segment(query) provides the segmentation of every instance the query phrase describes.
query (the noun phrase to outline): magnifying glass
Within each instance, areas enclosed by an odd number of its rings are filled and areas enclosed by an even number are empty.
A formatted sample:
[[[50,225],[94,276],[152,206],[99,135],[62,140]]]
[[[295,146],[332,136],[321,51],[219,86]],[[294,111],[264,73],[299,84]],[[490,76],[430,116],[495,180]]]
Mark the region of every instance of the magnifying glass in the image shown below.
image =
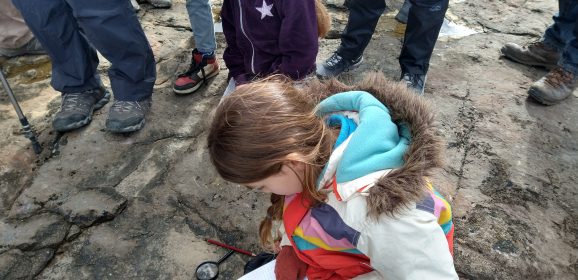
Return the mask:
[[[219,265],[229,257],[235,252],[237,252],[254,257],[255,254],[220,242],[214,240],[208,239],[207,242],[229,249],[229,252],[216,262],[212,261],[207,261],[202,263],[197,267],[196,272],[196,276],[197,280],[213,280],[217,279],[219,272]]]
[[[199,280],[212,280],[217,279],[219,272],[219,265],[225,260],[229,257],[235,252],[234,250],[230,250],[227,254],[220,258],[217,262],[209,261],[204,262],[199,265],[196,270],[196,278]]]

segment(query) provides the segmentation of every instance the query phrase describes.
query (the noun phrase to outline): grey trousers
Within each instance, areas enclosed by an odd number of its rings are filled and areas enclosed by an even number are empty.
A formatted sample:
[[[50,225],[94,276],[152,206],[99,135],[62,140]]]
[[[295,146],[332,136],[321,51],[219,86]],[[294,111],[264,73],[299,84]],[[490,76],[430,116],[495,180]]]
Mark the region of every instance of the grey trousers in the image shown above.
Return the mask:
[[[11,0],[0,0],[0,48],[11,49],[19,48],[29,42],[34,36],[26,24],[21,14],[14,6]]]

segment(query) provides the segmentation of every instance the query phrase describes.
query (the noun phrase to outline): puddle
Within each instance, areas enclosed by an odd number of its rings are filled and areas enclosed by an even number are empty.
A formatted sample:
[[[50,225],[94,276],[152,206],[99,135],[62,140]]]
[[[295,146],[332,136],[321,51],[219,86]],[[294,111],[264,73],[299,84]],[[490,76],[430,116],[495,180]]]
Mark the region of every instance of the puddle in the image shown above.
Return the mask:
[[[406,24],[400,23],[394,18],[398,11],[394,10],[384,14],[381,18],[376,29],[375,33],[384,32],[396,38],[403,38],[405,33],[406,28]]]
[[[380,20],[376,29],[376,33],[379,32],[384,32],[388,34],[397,38],[403,38],[405,33],[406,28],[406,24],[400,23],[394,18],[398,11],[394,9],[393,11],[387,12]],[[478,32],[464,25],[460,25],[449,19],[445,18],[438,37],[441,38],[450,38],[455,39],[464,37],[469,36]],[[449,18],[456,18],[451,16],[448,11]]]
[[[37,55],[35,56],[26,56],[18,57],[7,60],[1,64],[2,69],[3,69],[12,83],[19,84],[31,84],[46,79],[50,77],[52,68],[50,58],[45,55]]]
[[[439,38],[445,37],[452,38],[460,38],[468,36],[474,34],[478,33],[478,32],[463,25],[460,25],[453,22],[445,18],[439,34]]]

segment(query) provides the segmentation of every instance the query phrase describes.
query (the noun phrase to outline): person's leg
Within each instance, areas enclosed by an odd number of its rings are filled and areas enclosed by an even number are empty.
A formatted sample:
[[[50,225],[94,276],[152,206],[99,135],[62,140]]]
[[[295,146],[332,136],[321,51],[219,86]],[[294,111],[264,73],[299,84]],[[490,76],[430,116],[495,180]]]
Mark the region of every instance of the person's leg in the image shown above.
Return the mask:
[[[576,19],[576,13],[575,9],[578,4],[575,0],[559,0],[559,12],[553,16],[553,24],[547,28],[543,36],[542,41],[549,46],[556,48],[558,52],[562,52],[566,45],[569,40],[574,36],[573,31]]]
[[[544,36],[544,42],[550,44],[556,44],[555,47],[559,48],[558,43],[563,42],[565,43],[561,50],[561,56],[558,62],[558,66],[552,70],[544,77],[539,80],[532,85],[529,90],[529,95],[538,101],[546,105],[552,105],[558,103],[571,96],[573,91],[578,87],[578,1],[570,0],[560,0],[559,3],[560,10],[558,15],[554,17],[555,22],[546,32]]]
[[[0,49],[16,49],[21,47],[31,40],[34,36],[27,26],[21,14],[14,6],[10,0],[0,0],[0,5],[3,9],[0,9]]]
[[[191,63],[188,70],[178,76],[173,87],[174,92],[178,94],[189,94],[199,89],[202,85],[206,83],[209,78],[216,76],[219,72],[219,67],[215,53],[216,46],[211,6],[209,0],[187,0],[187,9],[195,41],[196,50],[192,51]]]
[[[411,4],[409,1],[410,0],[405,0],[403,4],[400,8],[398,12],[395,17],[396,20],[404,24],[407,24],[407,20]]]
[[[350,0],[345,3],[349,10],[348,22],[346,27],[341,36],[341,43],[337,51],[330,57],[323,62],[317,65],[316,73],[318,77],[325,78],[333,77],[345,72],[356,68],[361,64],[363,53],[370,41],[380,17],[385,10],[386,5],[384,0]]]
[[[96,70],[99,61],[96,52],[81,33],[70,8],[64,0],[47,1],[40,6],[36,0],[13,0],[14,5],[20,10],[27,24],[36,37],[45,48],[52,61],[52,77],[51,84],[55,90],[65,93],[80,92],[95,89],[100,86],[100,82],[95,78]]]
[[[444,18],[448,5],[449,0],[410,0],[412,6],[409,10],[407,24],[403,46],[399,57],[399,61],[401,69],[401,80],[405,82],[409,88],[420,94],[424,93],[427,72],[429,67],[429,62],[435,46]]]
[[[566,44],[562,51],[562,55],[558,65],[563,68],[571,72],[575,75],[578,74],[578,1],[564,0],[565,1],[560,1],[561,7],[565,9],[565,12],[564,12],[568,19],[573,19],[573,23],[568,24],[568,29],[570,30],[563,29],[562,34],[562,38],[566,38]]]
[[[26,24],[21,14],[12,3],[11,0],[0,0],[0,7],[4,7],[0,11],[0,57],[12,57],[30,54],[45,54],[44,49],[38,40],[34,36]]]
[[[544,33],[540,41],[530,43],[522,46],[515,43],[506,43],[502,48],[502,54],[508,58],[516,62],[532,66],[543,66],[549,68],[555,68],[558,64],[562,52],[573,36],[572,31],[574,27],[576,16],[573,10],[577,3],[575,0],[562,0],[558,2],[559,12],[552,18],[554,22]]]
[[[128,132],[137,130],[144,126],[145,116],[151,106],[151,97],[156,75],[155,63],[153,53],[132,6],[128,0],[67,0],[79,25],[88,39],[101,54],[111,62],[111,66],[108,71],[112,89],[115,97],[115,103],[111,106],[106,125],[107,129],[112,132]]]
[[[449,0],[410,0],[411,6],[408,16],[408,20],[405,34],[404,41],[399,59],[400,66],[403,73],[421,74],[425,75],[428,71],[430,59],[441,28],[448,5]]]
[[[187,10],[193,33],[196,48],[202,53],[210,53],[215,51],[216,47],[213,20],[210,0],[187,0],[186,3]]]
[[[53,121],[54,130],[63,132],[82,127],[90,122],[94,111],[102,107],[108,102],[110,95],[102,86],[96,70],[98,63],[98,58],[96,52],[81,33],[80,29],[76,22],[71,9],[64,0],[44,1],[40,6],[36,0],[13,0],[14,4],[21,12],[30,29],[41,43],[52,60],[52,76],[51,83],[54,89],[63,93],[61,107]]]
[[[547,28],[540,41],[532,42],[526,45],[519,45],[515,43],[507,43],[502,47],[501,51],[504,56],[516,62],[532,66],[541,66],[549,68],[555,68],[560,60],[561,54],[567,44],[573,36],[572,33],[576,17],[573,13],[572,6],[576,6],[576,0],[561,0],[559,3],[559,12],[553,16],[553,24]]]
[[[150,98],[156,77],[156,68],[153,53],[136,15],[129,1],[119,0],[101,0],[97,1],[87,0],[67,0],[79,25],[90,42],[105,58],[111,62],[111,66],[108,71],[112,89],[116,100],[127,101],[141,101]]]
[[[355,59],[361,56],[370,41],[380,17],[386,9],[386,5],[384,0],[350,0],[345,3],[349,10],[348,22],[345,29],[342,34],[341,39],[341,43],[337,51],[338,54],[344,58],[351,60]]]

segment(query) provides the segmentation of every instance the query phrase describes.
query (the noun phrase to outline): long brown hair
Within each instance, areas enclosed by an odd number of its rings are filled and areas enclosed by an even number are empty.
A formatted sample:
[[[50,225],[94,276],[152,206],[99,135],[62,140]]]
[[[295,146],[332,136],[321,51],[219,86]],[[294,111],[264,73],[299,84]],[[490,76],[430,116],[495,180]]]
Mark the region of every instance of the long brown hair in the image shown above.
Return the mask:
[[[309,92],[305,92],[293,86],[291,82],[279,76],[274,76],[264,80],[240,86],[231,94],[223,99],[216,111],[208,137],[208,148],[212,163],[223,179],[240,184],[245,184],[259,181],[279,172],[284,164],[291,160],[302,161],[305,165],[305,170],[301,177],[303,186],[303,198],[315,204],[324,200],[324,195],[317,191],[316,181],[324,165],[328,161],[335,138],[331,130],[322,119],[315,115],[316,98]],[[267,217],[261,222],[260,231],[261,243],[268,248],[275,241],[271,231],[272,221],[282,219],[283,197],[272,194],[271,199],[272,204],[267,211]],[[295,158],[288,158],[292,155],[299,155]]]
[[[325,6],[322,2],[322,0],[314,0],[315,2],[315,7],[317,19],[318,29],[318,36],[321,38],[325,37],[330,30],[331,28],[331,18]]]

